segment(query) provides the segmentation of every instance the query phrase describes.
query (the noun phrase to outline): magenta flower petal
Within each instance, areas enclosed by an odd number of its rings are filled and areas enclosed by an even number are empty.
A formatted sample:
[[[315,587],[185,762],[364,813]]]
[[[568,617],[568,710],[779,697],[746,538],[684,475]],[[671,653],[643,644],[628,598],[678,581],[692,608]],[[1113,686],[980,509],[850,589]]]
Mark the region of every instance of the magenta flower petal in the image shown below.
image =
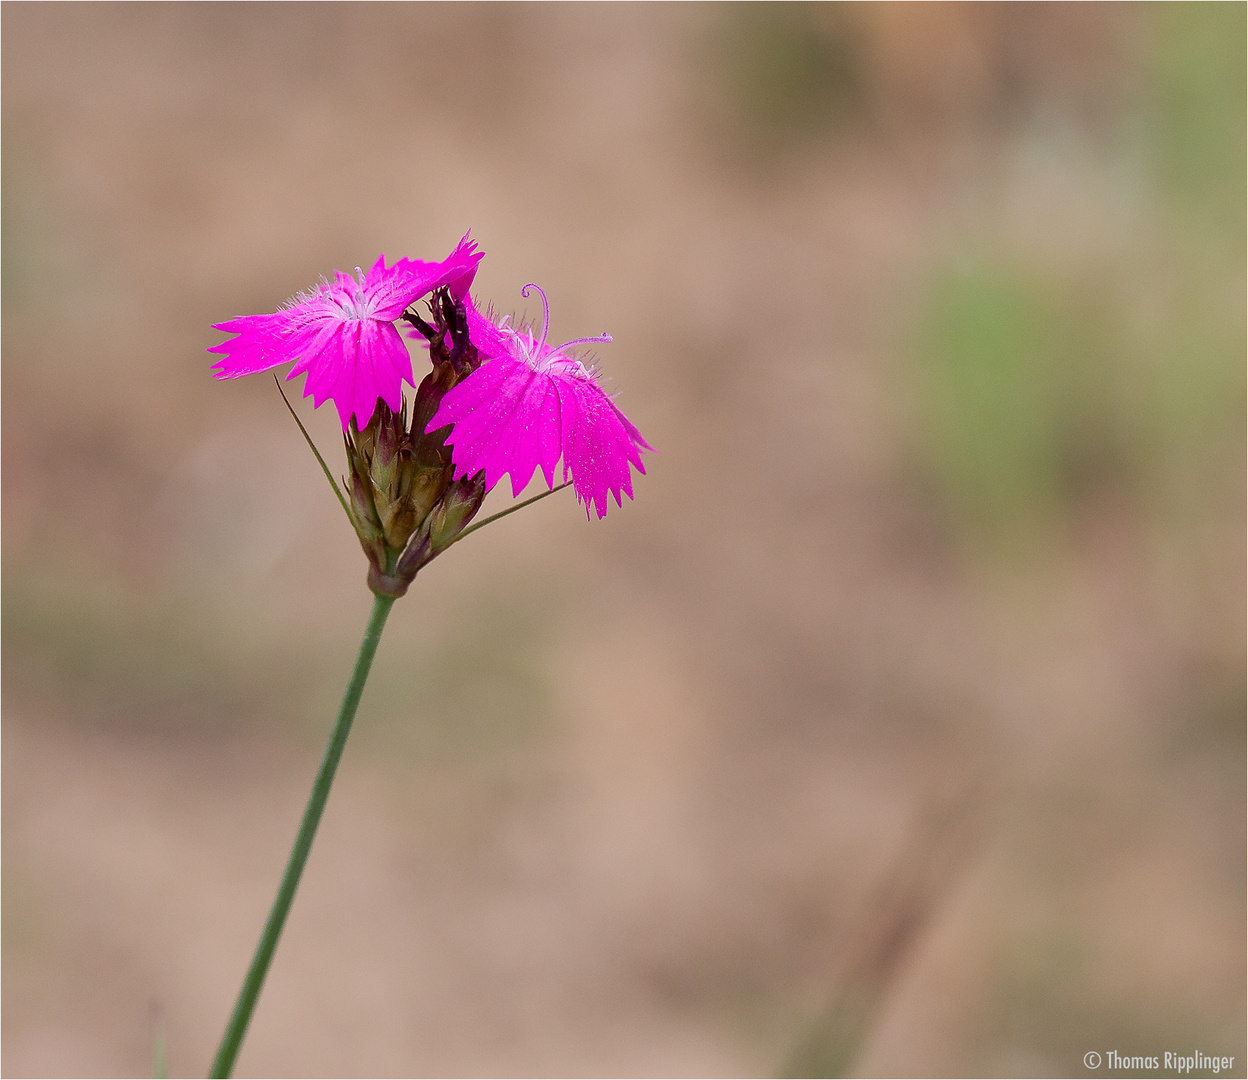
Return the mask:
[[[483,360],[482,366],[446,393],[427,430],[454,425],[449,437],[456,479],[484,470],[488,491],[506,474],[511,474],[513,497],[521,492],[539,466],[549,486],[553,486],[556,465],[562,457],[564,482],[570,478],[579,502],[605,517],[609,495],[621,506],[623,494],[632,499],[630,466],[645,474],[640,451],[653,449],[601,388],[593,371],[565,352],[572,344],[551,348],[545,344],[545,324],[540,339],[480,314],[469,298],[464,298],[471,338]],[[583,341],[610,341],[606,336]]]
[[[383,254],[366,274],[359,272],[358,280],[338,271],[332,283],[324,281],[310,293],[299,294],[284,308],[274,313],[236,318],[214,327],[236,336],[207,350],[223,356],[213,365],[216,378],[234,378],[268,369],[295,360],[287,379],[306,373],[304,396],[311,396],[316,406],[333,399],[345,430],[353,418],[360,429],[368,424],[379,398],[396,411],[402,406],[402,382],[415,386],[410,356],[395,323],[407,307],[429,292],[445,286],[458,296],[465,293],[483,256],[466,234],[451,255],[440,263],[401,259],[388,268]]]
[[[391,322],[395,321],[414,300],[440,287],[448,286],[457,299],[463,296],[471,284],[484,253],[476,252],[476,244],[466,233],[448,259],[438,262],[403,259],[386,271],[383,255],[369,273],[370,280],[374,274],[378,275],[373,295],[376,317]]]

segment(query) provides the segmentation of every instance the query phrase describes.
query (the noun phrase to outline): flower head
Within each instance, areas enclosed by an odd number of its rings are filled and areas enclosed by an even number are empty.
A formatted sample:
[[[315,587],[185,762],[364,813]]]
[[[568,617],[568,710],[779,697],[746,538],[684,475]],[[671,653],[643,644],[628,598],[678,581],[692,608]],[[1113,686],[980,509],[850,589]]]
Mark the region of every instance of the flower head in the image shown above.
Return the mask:
[[[354,424],[343,434],[350,472],[344,482],[348,494],[341,500],[369,562],[369,586],[376,593],[397,597],[403,595],[419,570],[455,542],[479,510],[486,493],[484,473],[453,479],[454,467],[451,451],[444,439],[450,428],[426,430],[444,395],[466,373],[475,369],[479,358],[470,341],[464,306],[443,286],[429,300],[432,325],[408,312],[407,316],[428,338],[431,366],[409,403],[395,414],[383,400],[378,402],[371,421],[362,430]]]
[[[525,285],[522,296],[536,288],[543,302],[543,321],[540,335],[513,328],[506,317],[495,323],[491,313],[481,314],[466,294],[463,298],[471,340],[480,354],[482,365],[446,393],[426,430],[432,431],[453,423],[449,437],[457,479],[484,470],[487,491],[509,472],[514,496],[525,488],[539,465],[549,487],[554,485],[554,468],[562,456],[564,482],[571,478],[578,501],[605,517],[610,493],[621,506],[623,493],[633,498],[630,465],[645,474],[640,451],[653,449],[601,388],[595,370],[567,351],[575,346],[612,341],[608,335],[577,339],[553,347],[547,344],[549,308],[545,293],[535,285]]]
[[[394,413],[402,410],[402,382],[414,385],[411,358],[395,324],[409,305],[433,290],[446,286],[457,299],[466,293],[483,255],[466,234],[452,254],[442,262],[401,259],[388,268],[383,254],[366,274],[357,268],[357,278],[336,271],[333,282],[323,281],[310,292],[299,294],[278,312],[235,318],[214,328],[237,336],[208,349],[223,356],[213,367],[217,378],[232,378],[263,371],[289,361],[296,361],[286,378],[307,372],[304,396],[312,396],[316,407],[331,398],[338,409],[345,432],[354,418],[357,428],[364,429],[381,399]]]

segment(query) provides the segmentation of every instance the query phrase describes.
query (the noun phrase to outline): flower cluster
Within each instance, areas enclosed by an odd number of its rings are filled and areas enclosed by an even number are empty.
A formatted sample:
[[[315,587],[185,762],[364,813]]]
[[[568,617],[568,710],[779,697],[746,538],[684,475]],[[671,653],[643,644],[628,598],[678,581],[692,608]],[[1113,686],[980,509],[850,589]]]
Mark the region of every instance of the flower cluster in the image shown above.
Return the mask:
[[[522,296],[536,288],[544,310],[539,334],[479,308],[468,293],[483,255],[467,234],[442,263],[402,259],[387,268],[383,254],[366,274],[359,269],[355,278],[341,272],[273,313],[236,318],[215,326],[233,337],[208,349],[221,357],[213,366],[217,378],[236,378],[294,361],[287,378],[306,373],[305,392],[317,406],[332,399],[341,418],[351,471],[349,513],[370,562],[370,585],[376,592],[401,596],[419,567],[445,549],[470,521],[487,493],[508,473],[517,496],[539,467],[549,488],[554,486],[557,464],[582,504],[602,519],[612,496],[619,507],[624,495],[633,496],[630,466],[645,474],[640,451],[653,449],[600,386],[596,370],[571,350],[612,340],[607,334],[548,345],[549,305],[542,289],[526,284]],[[417,388],[409,422],[401,384],[416,387],[411,357],[397,326],[400,321],[427,351],[431,369]],[[412,306],[427,298],[429,321]]]

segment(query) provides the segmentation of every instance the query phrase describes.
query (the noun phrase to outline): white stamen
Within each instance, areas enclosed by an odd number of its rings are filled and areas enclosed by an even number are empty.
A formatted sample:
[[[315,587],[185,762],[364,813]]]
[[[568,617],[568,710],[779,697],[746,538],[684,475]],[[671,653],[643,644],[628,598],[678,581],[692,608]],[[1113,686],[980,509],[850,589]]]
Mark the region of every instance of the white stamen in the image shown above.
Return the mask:
[[[605,332],[600,336],[579,338],[568,341],[554,348],[552,352],[558,354],[562,353],[566,349],[573,346],[585,344],[600,343],[611,343],[613,339]]]

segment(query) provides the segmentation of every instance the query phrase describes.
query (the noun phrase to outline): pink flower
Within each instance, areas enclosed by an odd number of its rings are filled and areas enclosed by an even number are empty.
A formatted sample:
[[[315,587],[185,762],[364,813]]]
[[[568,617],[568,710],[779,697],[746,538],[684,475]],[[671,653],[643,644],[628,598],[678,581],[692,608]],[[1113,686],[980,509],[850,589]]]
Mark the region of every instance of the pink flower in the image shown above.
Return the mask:
[[[232,378],[263,371],[289,361],[296,361],[286,379],[307,372],[304,396],[312,396],[317,408],[328,398],[335,402],[345,431],[353,417],[360,430],[368,424],[380,398],[396,413],[402,408],[402,382],[414,386],[411,358],[395,324],[407,307],[432,290],[449,285],[456,299],[464,295],[483,256],[466,234],[452,254],[440,263],[401,259],[388,268],[383,254],[366,274],[357,269],[358,280],[338,271],[332,283],[323,280],[313,291],[299,294],[276,313],[240,317],[214,326],[236,336],[207,350],[224,356],[213,366],[217,378]]]
[[[612,341],[608,335],[578,339],[553,347],[546,345],[550,311],[544,291],[534,285],[525,285],[522,296],[535,287],[542,299],[544,315],[540,337],[535,341],[531,331],[513,329],[505,318],[497,323],[477,310],[469,297],[463,297],[471,340],[483,359],[480,367],[445,394],[426,431],[454,424],[449,436],[456,479],[484,470],[487,491],[509,472],[514,496],[525,488],[539,465],[549,487],[554,485],[554,468],[562,456],[564,483],[570,475],[578,501],[605,517],[609,493],[622,506],[621,492],[633,498],[629,464],[645,474],[640,451],[653,449],[599,386],[595,371],[565,352],[572,346]]]

